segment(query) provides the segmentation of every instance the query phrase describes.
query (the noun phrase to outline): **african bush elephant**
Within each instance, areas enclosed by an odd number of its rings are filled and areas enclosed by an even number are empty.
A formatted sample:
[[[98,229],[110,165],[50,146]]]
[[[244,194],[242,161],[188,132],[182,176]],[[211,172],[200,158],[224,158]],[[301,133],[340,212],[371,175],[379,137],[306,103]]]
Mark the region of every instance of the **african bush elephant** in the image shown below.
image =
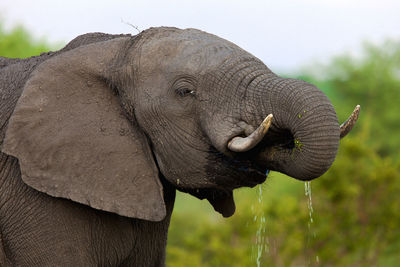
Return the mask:
[[[322,175],[334,161],[340,140],[352,127],[358,116],[358,107],[343,125],[339,126],[335,111],[327,97],[313,85],[300,80],[281,78],[270,71],[260,60],[228,41],[198,30],[161,27],[148,29],[135,36],[93,33],[79,36],[61,50],[26,59],[0,59],[0,205],[0,265],[33,266],[164,266],[168,227],[174,203],[176,189],[189,193],[200,199],[207,199],[217,211],[227,218],[236,211],[232,191],[236,188],[245,186],[252,187],[265,181],[267,170],[279,171],[300,180],[308,180]]]

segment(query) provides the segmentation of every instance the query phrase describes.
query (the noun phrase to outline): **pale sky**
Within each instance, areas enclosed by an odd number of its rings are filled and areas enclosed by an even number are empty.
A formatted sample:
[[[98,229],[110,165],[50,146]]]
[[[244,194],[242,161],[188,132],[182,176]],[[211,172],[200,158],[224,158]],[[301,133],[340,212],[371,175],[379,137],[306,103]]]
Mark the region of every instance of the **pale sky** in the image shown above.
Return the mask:
[[[310,65],[314,61],[323,62],[335,55],[347,51],[353,52],[358,50],[364,40],[380,43],[386,38],[400,39],[400,0],[243,0],[239,1],[233,0],[130,0],[98,0],[94,1],[74,0],[0,0],[0,17],[8,28],[20,22],[37,37],[45,37],[52,42],[66,42],[81,34],[95,31],[111,33],[138,33],[128,23],[136,26],[141,30],[154,26],[173,26],[181,28],[197,28],[217,35],[235,43],[259,58],[274,71],[293,71],[306,64]]]

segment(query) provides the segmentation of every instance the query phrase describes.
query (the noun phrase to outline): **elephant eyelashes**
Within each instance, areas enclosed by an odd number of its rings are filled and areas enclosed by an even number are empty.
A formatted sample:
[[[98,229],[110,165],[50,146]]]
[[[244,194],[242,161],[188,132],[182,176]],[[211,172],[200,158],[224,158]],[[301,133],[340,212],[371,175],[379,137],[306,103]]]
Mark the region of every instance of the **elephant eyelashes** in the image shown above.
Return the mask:
[[[181,89],[176,89],[176,93],[181,97],[189,96],[190,95],[194,96],[195,95],[195,91],[188,88],[179,88]]]
[[[195,96],[196,93],[194,89],[196,88],[197,82],[196,84],[196,80],[194,77],[186,76],[182,77],[182,76],[175,81],[172,87],[175,88],[175,92],[178,96],[182,97],[191,96]]]

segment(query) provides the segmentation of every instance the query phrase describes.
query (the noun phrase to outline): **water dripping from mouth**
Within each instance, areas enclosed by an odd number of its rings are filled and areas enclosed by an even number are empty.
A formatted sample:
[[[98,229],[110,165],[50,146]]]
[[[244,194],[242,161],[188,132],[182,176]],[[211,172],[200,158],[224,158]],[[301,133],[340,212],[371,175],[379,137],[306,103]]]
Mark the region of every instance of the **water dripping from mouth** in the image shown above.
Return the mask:
[[[268,238],[266,234],[266,218],[261,208],[263,203],[263,195],[261,183],[258,187],[257,193],[258,199],[258,204],[259,208],[258,211],[254,217],[254,221],[258,225],[256,235],[255,245],[256,257],[256,261],[257,267],[261,267],[261,260],[263,255],[269,252],[269,242]],[[267,177],[269,173],[269,170],[268,169],[265,173]]]

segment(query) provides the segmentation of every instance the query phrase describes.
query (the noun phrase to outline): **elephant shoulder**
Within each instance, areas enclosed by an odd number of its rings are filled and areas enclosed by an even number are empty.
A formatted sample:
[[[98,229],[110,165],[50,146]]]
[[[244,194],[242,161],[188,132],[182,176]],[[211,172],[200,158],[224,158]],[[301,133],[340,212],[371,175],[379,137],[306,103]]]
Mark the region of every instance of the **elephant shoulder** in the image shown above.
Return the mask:
[[[0,69],[7,67],[9,65],[15,64],[16,63],[22,60],[18,58],[12,58],[0,57]]]

